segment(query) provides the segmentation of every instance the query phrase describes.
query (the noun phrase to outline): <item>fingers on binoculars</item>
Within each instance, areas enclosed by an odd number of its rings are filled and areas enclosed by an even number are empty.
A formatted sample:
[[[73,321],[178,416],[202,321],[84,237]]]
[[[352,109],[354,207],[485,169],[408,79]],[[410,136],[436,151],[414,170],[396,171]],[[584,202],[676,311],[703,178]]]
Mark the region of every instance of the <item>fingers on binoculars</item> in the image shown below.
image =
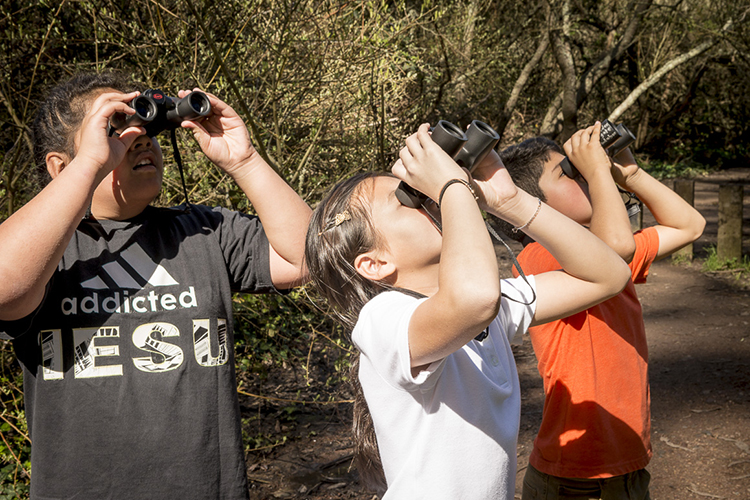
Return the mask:
[[[128,103],[139,94],[136,92],[132,92],[127,94],[123,94],[118,92],[105,92],[96,97],[93,102],[89,111],[89,113],[95,113],[103,111],[112,112],[109,114],[116,112],[123,112],[129,114],[135,113]]]
[[[400,159],[395,162],[391,168],[391,172],[399,179],[403,179],[404,176],[406,171],[403,163],[402,159]]]
[[[417,133],[413,134],[406,138],[405,142],[405,146],[402,151],[409,155],[405,157],[401,155],[401,157],[405,162],[415,157],[418,157],[423,149],[423,143],[424,139],[420,139],[418,131]]]
[[[592,129],[591,136],[591,141],[595,141],[597,143],[601,142],[600,141],[601,126],[601,122],[597,120],[593,126],[590,128]]]
[[[426,146],[428,144],[433,142],[431,138],[430,127],[430,123],[422,123],[415,134],[419,141],[422,146]]]

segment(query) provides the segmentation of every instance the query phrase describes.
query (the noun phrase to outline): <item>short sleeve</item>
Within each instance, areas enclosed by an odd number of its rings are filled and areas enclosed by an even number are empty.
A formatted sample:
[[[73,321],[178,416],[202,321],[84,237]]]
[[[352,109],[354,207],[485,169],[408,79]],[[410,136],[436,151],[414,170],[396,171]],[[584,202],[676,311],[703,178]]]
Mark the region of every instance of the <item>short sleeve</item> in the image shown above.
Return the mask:
[[[521,277],[510,279],[502,279],[501,284],[501,290],[502,294],[501,305],[498,317],[501,326],[501,330],[507,334],[509,340],[517,343],[521,343],[521,335],[527,331],[534,317],[536,306],[536,290],[535,279],[533,275],[528,275],[525,280]]]
[[[634,238],[636,245],[636,251],[629,265],[634,283],[639,284],[645,283],[647,278],[650,267],[654,261],[658,252],[659,246],[659,240],[658,231],[653,226],[634,233]]]
[[[45,288],[45,294],[42,300],[35,310],[30,314],[23,318],[11,321],[0,321],[0,340],[13,340],[22,336],[30,330],[34,320],[43,307],[51,286],[52,280],[54,280],[54,276],[47,284]]]
[[[217,231],[220,244],[229,275],[233,291],[238,292],[257,293],[274,291],[270,270],[270,253],[268,240],[259,218],[257,217],[217,207],[212,210],[221,216]]]
[[[433,363],[415,377],[411,375],[411,363],[408,338],[409,323],[415,310],[425,299],[418,299],[393,291],[379,294],[364,306],[352,334],[353,342],[380,377],[392,387],[410,391],[426,388],[434,384],[435,374],[439,372],[443,364],[442,360]]]

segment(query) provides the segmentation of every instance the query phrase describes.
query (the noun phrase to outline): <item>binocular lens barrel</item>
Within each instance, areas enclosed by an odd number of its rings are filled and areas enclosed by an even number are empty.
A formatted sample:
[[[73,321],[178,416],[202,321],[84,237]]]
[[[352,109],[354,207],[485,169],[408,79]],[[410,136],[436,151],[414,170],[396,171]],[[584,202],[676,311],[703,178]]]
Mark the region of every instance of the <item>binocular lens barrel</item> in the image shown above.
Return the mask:
[[[206,112],[210,108],[210,104],[206,95],[202,93],[192,92],[188,97],[191,106],[197,113],[202,114]]]
[[[457,126],[450,122],[440,120],[432,130],[431,139],[438,145],[461,166],[470,170],[479,163],[492,150],[499,140],[499,136],[495,130],[487,124],[477,120],[473,121],[465,133]],[[402,181],[396,191],[396,196],[402,205],[412,208],[419,208],[429,198]]]
[[[135,110],[135,114],[131,115],[127,115],[124,113],[115,113],[110,120],[111,126],[116,130],[121,130],[131,126],[141,126],[150,122],[155,118],[158,113],[158,109],[156,103],[150,98],[142,95],[137,97],[128,104]]]
[[[626,148],[636,140],[636,138],[633,133],[622,124],[618,124],[617,129],[620,136],[609,148],[608,154],[613,157]]]
[[[440,146],[448,155],[452,157],[456,156],[468,139],[465,133],[457,126],[450,122],[444,120],[440,120],[437,125],[433,128],[431,138],[434,142]]]
[[[177,101],[175,111],[176,109],[176,116],[167,116],[171,120],[191,120],[208,115],[211,109],[210,103],[207,96],[203,92],[194,91],[184,98]]]
[[[478,165],[495,146],[500,140],[499,134],[491,127],[482,121],[474,120],[466,131],[467,140],[463,145],[462,149],[454,158],[459,165],[466,168],[471,171]]]
[[[136,110],[136,115],[144,121],[150,121],[155,116],[157,112],[157,108],[154,102],[150,98],[142,96],[138,96],[131,104],[131,107]]]

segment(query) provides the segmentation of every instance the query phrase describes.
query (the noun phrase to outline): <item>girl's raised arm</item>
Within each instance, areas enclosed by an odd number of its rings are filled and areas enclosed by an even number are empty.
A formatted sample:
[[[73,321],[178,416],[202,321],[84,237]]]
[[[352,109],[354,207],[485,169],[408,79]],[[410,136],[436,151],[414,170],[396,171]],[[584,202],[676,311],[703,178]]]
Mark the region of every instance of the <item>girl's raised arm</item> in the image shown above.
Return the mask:
[[[497,193],[506,182],[507,172],[497,154],[493,152],[484,162],[475,175],[482,180],[478,182],[487,211],[511,223],[546,248],[562,266],[561,270],[535,275],[537,300],[533,324],[539,324],[566,317],[586,309],[619,293],[624,287],[630,277],[630,270],[623,260],[608,246],[584,227],[519,189],[517,197],[504,203]],[[519,207],[535,206],[534,215],[518,219]]]
[[[434,200],[439,200],[442,223],[442,247],[434,257],[439,264],[415,270],[415,276],[423,272],[423,282],[433,289],[422,290],[429,298],[416,309],[409,324],[409,343],[412,367],[416,368],[443,358],[460,348],[484,329],[497,315],[500,297],[500,284],[495,253],[475,197],[467,185],[468,175],[430,138],[427,124],[421,126],[416,134],[407,139],[406,146],[401,153],[401,161],[394,165],[393,173]],[[420,248],[413,248],[412,252],[419,252]]]

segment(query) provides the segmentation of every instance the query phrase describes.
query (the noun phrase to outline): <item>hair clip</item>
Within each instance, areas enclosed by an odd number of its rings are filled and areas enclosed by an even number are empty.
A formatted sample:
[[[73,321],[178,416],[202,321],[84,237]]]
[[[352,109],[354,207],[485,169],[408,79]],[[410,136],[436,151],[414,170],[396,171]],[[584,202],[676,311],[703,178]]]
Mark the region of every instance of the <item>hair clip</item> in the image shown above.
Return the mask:
[[[336,214],[333,220],[328,223],[321,232],[318,233],[318,236],[322,235],[325,232],[332,228],[336,227],[340,225],[346,221],[351,220],[351,216],[348,210],[344,210],[344,211]]]

